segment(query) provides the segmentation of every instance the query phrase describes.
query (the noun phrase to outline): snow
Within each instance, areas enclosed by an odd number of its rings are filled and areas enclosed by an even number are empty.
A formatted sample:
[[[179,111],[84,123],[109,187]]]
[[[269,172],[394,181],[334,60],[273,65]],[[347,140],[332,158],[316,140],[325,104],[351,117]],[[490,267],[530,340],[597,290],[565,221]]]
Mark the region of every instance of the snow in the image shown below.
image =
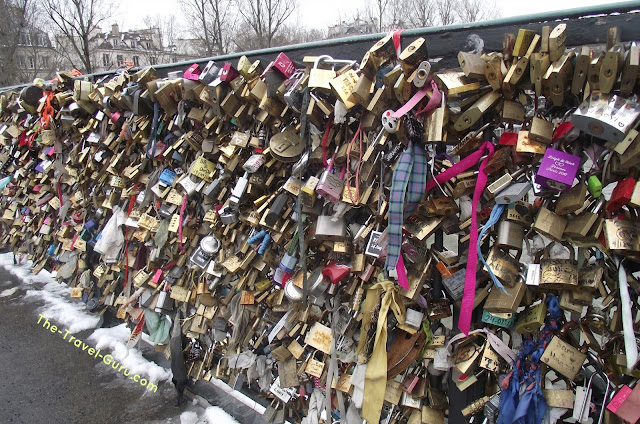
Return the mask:
[[[43,302],[44,306],[39,308],[39,312],[47,318],[57,322],[74,334],[81,331],[95,328],[99,324],[100,320],[98,316],[86,312],[85,305],[81,302],[75,302],[70,299],[71,288],[65,285],[55,282],[49,282],[41,289],[31,289],[26,292],[25,299],[32,298]]]
[[[221,408],[214,406],[212,406],[205,409],[200,417],[197,412],[191,411],[185,411],[180,416],[180,424],[239,424],[239,422],[237,421]]]
[[[198,421],[198,416],[196,412],[190,411],[184,411],[180,416],[180,423],[183,424],[197,424],[199,420]]]
[[[110,353],[114,360],[130,370],[131,375],[137,374],[156,384],[171,380],[172,372],[144,358],[138,349],[127,349],[126,345],[131,333],[129,329],[124,323],[112,328],[96,328],[100,321],[99,317],[86,311],[85,305],[77,299],[70,298],[71,288],[66,285],[55,281],[55,271],[53,274],[43,270],[37,275],[32,274],[32,262],[25,260],[18,264],[14,264],[12,253],[0,254],[0,266],[21,280],[21,285],[0,291],[0,298],[12,296],[21,288],[26,289],[25,300],[38,301],[44,305],[37,309],[42,315],[74,333],[86,330],[95,329],[87,339],[95,349],[101,349],[103,354]],[[234,418],[219,407],[211,406],[203,410],[201,416],[192,411],[185,411],[180,416],[180,424],[239,424]],[[220,380],[210,379],[212,383],[244,404],[262,414],[266,409],[243,394],[234,390]],[[142,339],[149,343],[148,335],[143,333]]]
[[[212,424],[237,424],[239,423],[223,410],[220,407],[213,406],[206,409],[203,416],[207,423]]]
[[[170,381],[172,376],[171,371],[160,366],[144,358],[139,350],[135,349],[127,349],[126,344],[130,336],[130,330],[124,323],[115,327],[109,328],[101,328],[97,329],[89,336],[88,340],[95,343],[95,348],[110,352],[114,360],[130,370],[131,375],[137,374],[146,378],[150,381],[156,384],[162,381]]]
[[[0,294],[0,297],[8,297],[14,294],[19,288],[20,287],[14,287],[12,288],[3,290]]]

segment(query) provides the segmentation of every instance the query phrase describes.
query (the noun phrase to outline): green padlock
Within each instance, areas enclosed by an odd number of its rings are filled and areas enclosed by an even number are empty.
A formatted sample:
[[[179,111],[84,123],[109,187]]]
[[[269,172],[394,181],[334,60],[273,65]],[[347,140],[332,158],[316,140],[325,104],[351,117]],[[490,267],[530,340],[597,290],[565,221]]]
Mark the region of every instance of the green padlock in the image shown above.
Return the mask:
[[[601,182],[597,176],[593,175],[589,177],[588,182],[588,189],[591,195],[595,198],[597,198],[601,196],[603,187]]]

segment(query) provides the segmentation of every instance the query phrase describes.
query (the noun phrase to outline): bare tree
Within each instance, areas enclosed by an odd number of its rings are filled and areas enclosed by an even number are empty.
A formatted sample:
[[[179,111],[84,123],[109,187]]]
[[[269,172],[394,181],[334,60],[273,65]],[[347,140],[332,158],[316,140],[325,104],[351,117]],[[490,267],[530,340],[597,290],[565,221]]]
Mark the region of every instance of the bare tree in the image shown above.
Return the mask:
[[[151,16],[149,15],[141,19],[146,28],[156,28],[158,32],[158,47],[162,48],[163,47],[169,46],[174,44],[177,37],[178,29],[175,18],[172,16]]]
[[[185,9],[187,19],[194,23],[195,32],[203,44],[200,54],[208,56],[213,56],[227,53],[230,38],[234,28],[234,20],[231,14],[231,0],[181,0],[181,3]]]
[[[36,5],[34,0],[0,0],[0,30],[0,85],[10,85],[20,82],[21,78],[19,74],[21,65],[18,61],[21,56],[17,54],[20,47],[29,33],[36,13]]]
[[[375,20],[377,26],[377,30],[381,33],[386,26],[388,21],[387,16],[387,11],[390,1],[391,0],[369,0],[366,5],[366,11],[367,15],[371,20]]]
[[[404,10],[408,11],[405,22],[406,22],[408,27],[417,28],[421,28],[434,26],[437,18],[437,13],[435,5],[436,0],[407,0]]]
[[[494,1],[492,4],[484,0],[460,0],[459,2],[458,13],[459,21],[463,23],[475,22],[499,17],[500,14]]]
[[[308,28],[292,25],[285,25],[274,38],[273,42],[273,46],[279,46],[303,43],[308,42],[322,40],[326,38],[326,32],[319,29],[306,29]]]
[[[257,48],[267,48],[274,46],[274,39],[283,26],[295,10],[297,5],[297,0],[236,0],[238,11],[244,24],[248,27],[250,34],[248,37]],[[241,49],[244,47],[236,41],[236,45]]]
[[[46,13],[60,34],[59,39],[64,45],[59,47],[68,52],[71,65],[91,74],[94,70],[94,60],[92,49],[95,37],[99,35],[100,25],[106,21],[114,11],[112,9],[112,4],[102,0],[43,0]]]
[[[394,1],[386,0],[367,0],[364,9],[356,11],[351,17],[354,21],[361,16],[365,16],[367,21],[375,22],[377,31],[381,32],[397,28],[409,28],[430,27],[436,25],[450,25],[458,22],[467,23],[486,19],[496,16],[496,3],[490,4],[482,0],[398,0]]]
[[[457,19],[457,14],[456,10],[458,6],[456,0],[438,0],[437,5],[438,23],[441,25],[449,25],[455,23]]]

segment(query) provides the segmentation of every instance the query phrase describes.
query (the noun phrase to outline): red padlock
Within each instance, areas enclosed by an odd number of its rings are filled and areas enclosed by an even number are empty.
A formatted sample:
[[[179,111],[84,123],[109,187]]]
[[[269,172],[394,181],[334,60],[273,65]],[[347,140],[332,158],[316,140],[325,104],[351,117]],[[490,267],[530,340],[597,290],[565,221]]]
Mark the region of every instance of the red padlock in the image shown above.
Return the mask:
[[[611,199],[607,205],[606,210],[610,212],[617,211],[629,202],[633,193],[636,182],[634,178],[628,177],[618,182],[612,193]]]
[[[339,264],[332,260],[328,265],[324,267],[322,271],[322,275],[328,278],[333,284],[337,284],[342,281],[349,276],[351,270],[349,266],[343,264]]]

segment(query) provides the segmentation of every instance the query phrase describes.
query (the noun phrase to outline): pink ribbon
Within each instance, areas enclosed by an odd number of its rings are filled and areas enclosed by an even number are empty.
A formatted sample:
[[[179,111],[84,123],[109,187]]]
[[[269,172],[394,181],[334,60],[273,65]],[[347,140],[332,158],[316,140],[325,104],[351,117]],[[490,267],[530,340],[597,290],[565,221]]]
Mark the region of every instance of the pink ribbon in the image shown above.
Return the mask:
[[[466,270],[465,286],[460,315],[458,323],[458,327],[465,335],[469,335],[476,285],[477,251],[478,228],[477,227],[477,208],[483,191],[487,182],[487,175],[484,170],[489,158],[494,152],[494,145],[490,142],[484,142],[477,151],[471,154],[450,168],[436,176],[427,182],[425,190],[427,193],[436,186],[436,181],[440,185],[475,165],[482,156],[486,149],[490,153],[482,162],[479,169],[479,173],[473,196],[468,259]]]
[[[426,95],[430,91],[434,92],[426,106],[415,114],[417,115],[428,112],[435,109],[441,104],[442,96],[434,80],[431,80],[430,84],[424,86],[412,96],[412,98],[399,109],[390,116],[394,118],[399,118],[403,116],[415,107]]]
[[[407,277],[403,259],[401,253],[398,258],[398,260],[396,268],[398,283],[400,286],[406,290],[409,290],[408,278]]]

